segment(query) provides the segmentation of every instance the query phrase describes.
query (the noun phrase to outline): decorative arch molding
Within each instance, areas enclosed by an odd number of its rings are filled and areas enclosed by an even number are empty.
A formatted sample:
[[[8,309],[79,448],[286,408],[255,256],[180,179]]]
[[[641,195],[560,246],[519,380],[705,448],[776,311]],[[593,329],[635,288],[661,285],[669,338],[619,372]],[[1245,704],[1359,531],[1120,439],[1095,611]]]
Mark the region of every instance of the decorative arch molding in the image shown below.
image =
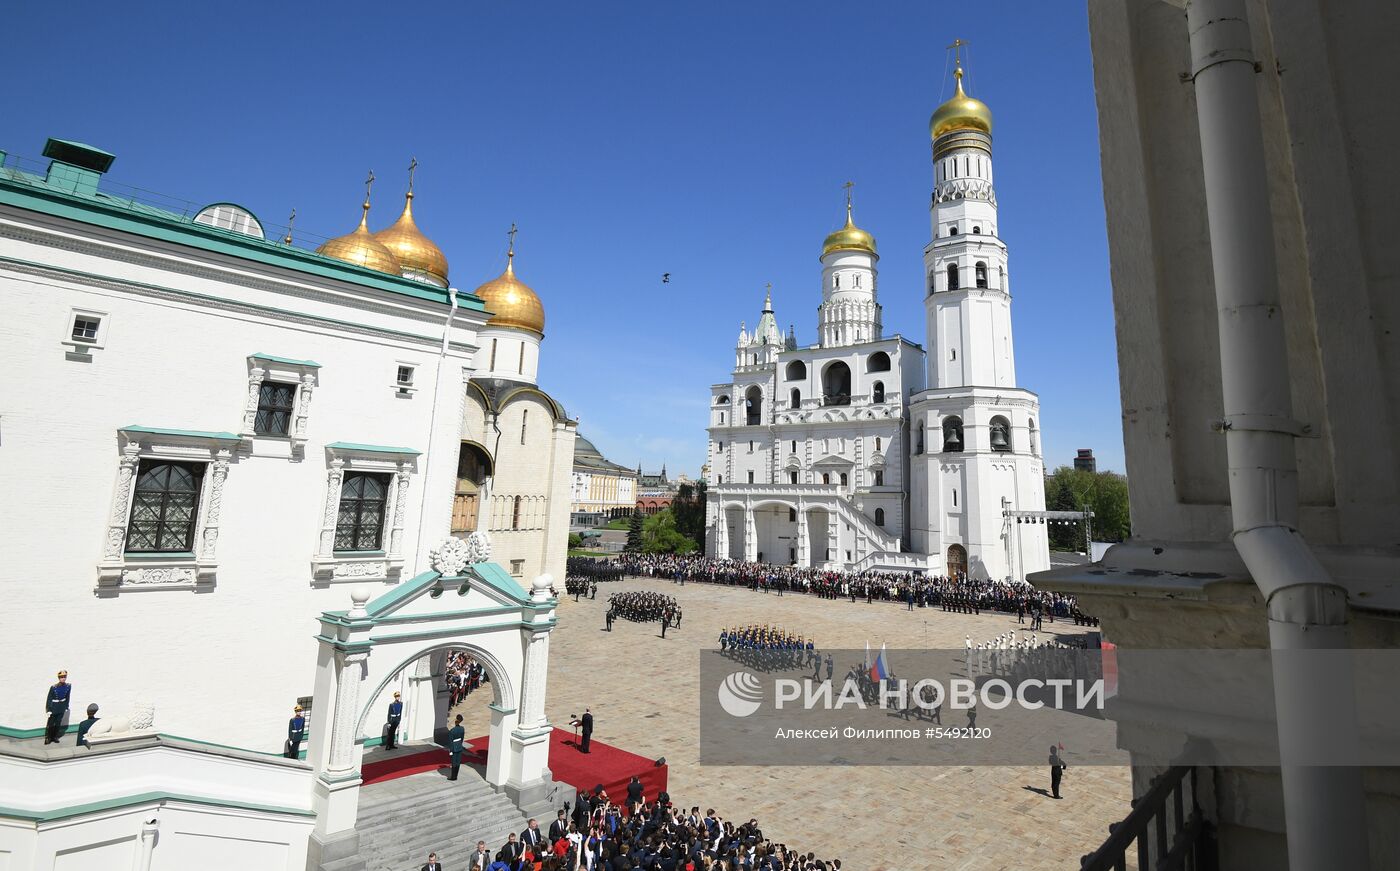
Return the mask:
[[[405,658],[387,672],[378,685],[365,698],[356,722],[355,735],[357,740],[365,735],[366,723],[373,710],[374,703],[402,671],[424,657],[441,651],[454,650],[464,650],[481,662],[490,676],[490,682],[493,688],[493,705],[502,710],[513,711],[518,708],[518,691],[509,672],[497,657],[485,648],[469,641],[455,639],[431,643]]]

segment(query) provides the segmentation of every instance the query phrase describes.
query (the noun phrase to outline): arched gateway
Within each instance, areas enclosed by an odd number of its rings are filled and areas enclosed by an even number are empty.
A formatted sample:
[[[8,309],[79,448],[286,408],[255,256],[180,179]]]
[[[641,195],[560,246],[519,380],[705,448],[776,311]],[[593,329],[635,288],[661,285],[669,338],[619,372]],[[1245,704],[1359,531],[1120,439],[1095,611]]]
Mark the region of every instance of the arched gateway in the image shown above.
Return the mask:
[[[309,867],[316,867],[357,850],[356,822],[364,745],[368,733],[378,734],[383,698],[405,669],[413,669],[404,694],[406,740],[430,740],[447,718],[447,699],[436,690],[446,649],[465,649],[486,667],[494,694],[485,780],[523,806],[543,799],[555,786],[547,766],[550,729],[544,711],[550,633],[557,622],[549,575],[537,577],[528,592],[501,567],[489,561],[489,544],[481,532],[467,540],[449,539],[430,554],[433,568],[371,600],[368,588],[353,591],[350,611],[325,611],[321,616],[312,726],[307,758],[316,775],[314,801],[317,822]]]

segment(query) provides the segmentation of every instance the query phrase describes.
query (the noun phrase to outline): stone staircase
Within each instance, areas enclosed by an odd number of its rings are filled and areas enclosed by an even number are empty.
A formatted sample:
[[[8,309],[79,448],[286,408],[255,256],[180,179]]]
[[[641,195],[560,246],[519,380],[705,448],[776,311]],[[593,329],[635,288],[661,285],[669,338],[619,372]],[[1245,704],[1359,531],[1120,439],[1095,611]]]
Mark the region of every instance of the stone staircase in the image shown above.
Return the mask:
[[[419,871],[429,852],[436,852],[441,863],[447,869],[464,869],[478,839],[484,840],[494,855],[512,832],[519,834],[527,826],[527,818],[504,793],[496,793],[477,773],[464,766],[457,781],[449,781],[439,772],[426,772],[362,788],[356,827],[360,835],[360,857],[367,871]],[[543,828],[552,822],[553,814],[538,817]]]

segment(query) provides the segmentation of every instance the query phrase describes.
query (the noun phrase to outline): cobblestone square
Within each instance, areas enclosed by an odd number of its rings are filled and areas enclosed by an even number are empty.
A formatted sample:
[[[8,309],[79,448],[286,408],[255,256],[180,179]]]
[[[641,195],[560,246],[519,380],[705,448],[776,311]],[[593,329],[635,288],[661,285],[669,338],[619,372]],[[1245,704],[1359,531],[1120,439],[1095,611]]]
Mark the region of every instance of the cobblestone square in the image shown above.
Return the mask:
[[[621,583],[600,583],[597,600],[560,598],[558,627],[551,640],[547,710],[554,727],[566,729],[569,717],[590,706],[595,718],[595,738],[645,756],[665,757],[670,769],[669,790],[675,802],[713,808],[726,819],[758,818],[767,837],[822,856],[840,858],[849,869],[1072,869],[1107,837],[1109,824],[1127,815],[1131,793],[1128,767],[1075,767],[1066,772],[1061,802],[1048,798],[1048,771],[1042,767],[744,767],[699,765],[699,649],[715,649],[720,628],[734,624],[769,623],[815,639],[818,648],[921,648],[962,648],[968,635],[976,642],[1019,627],[1013,615],[984,613],[980,616],[946,613],[934,607],[907,611],[903,604],[756,593],[744,588],[634,578]],[[615,591],[653,589],[675,597],[683,610],[683,623],[661,639],[659,625],[617,621],[611,634],[603,631],[607,597]],[[469,735],[485,734],[488,718],[483,695],[463,703]],[[1087,630],[1064,622],[1046,623],[1047,632],[1073,633]]]

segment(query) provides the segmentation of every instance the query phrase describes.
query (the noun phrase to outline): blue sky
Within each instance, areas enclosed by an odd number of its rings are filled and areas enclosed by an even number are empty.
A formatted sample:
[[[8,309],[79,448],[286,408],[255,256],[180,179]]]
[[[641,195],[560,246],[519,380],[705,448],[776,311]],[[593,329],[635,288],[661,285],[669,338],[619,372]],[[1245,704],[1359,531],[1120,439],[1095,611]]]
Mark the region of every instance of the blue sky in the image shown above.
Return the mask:
[[[414,214],[451,260],[452,284],[468,290],[502,271],[508,226],[519,222],[517,271],[544,299],[548,321],[541,380],[611,460],[695,474],[704,459],[708,385],[727,380],[740,319],[754,325],[769,281],[780,325],[795,324],[800,343],[814,342],[821,240],[843,220],[842,182],[854,180],[857,222],[878,238],[885,330],[924,344],[921,251],[929,239],[930,156],[927,117],[952,89],[946,47],[956,36],[970,42],[968,90],[992,106],[1000,229],[1010,248],[1018,380],[1041,395],[1045,458],[1053,468],[1092,446],[1103,468],[1123,469],[1113,324],[1086,13],[1083,2],[928,2],[486,3],[464,0],[440,4],[84,4],[81,10],[23,1],[4,16],[10,34],[0,68],[7,83],[0,149],[37,158],[47,135],[82,140],[118,154],[110,179],[198,202],[237,201],[279,226],[294,206],[299,228],[329,237],[354,228],[368,168],[378,175],[371,227],[387,226],[398,214],[410,155],[420,161]]]

